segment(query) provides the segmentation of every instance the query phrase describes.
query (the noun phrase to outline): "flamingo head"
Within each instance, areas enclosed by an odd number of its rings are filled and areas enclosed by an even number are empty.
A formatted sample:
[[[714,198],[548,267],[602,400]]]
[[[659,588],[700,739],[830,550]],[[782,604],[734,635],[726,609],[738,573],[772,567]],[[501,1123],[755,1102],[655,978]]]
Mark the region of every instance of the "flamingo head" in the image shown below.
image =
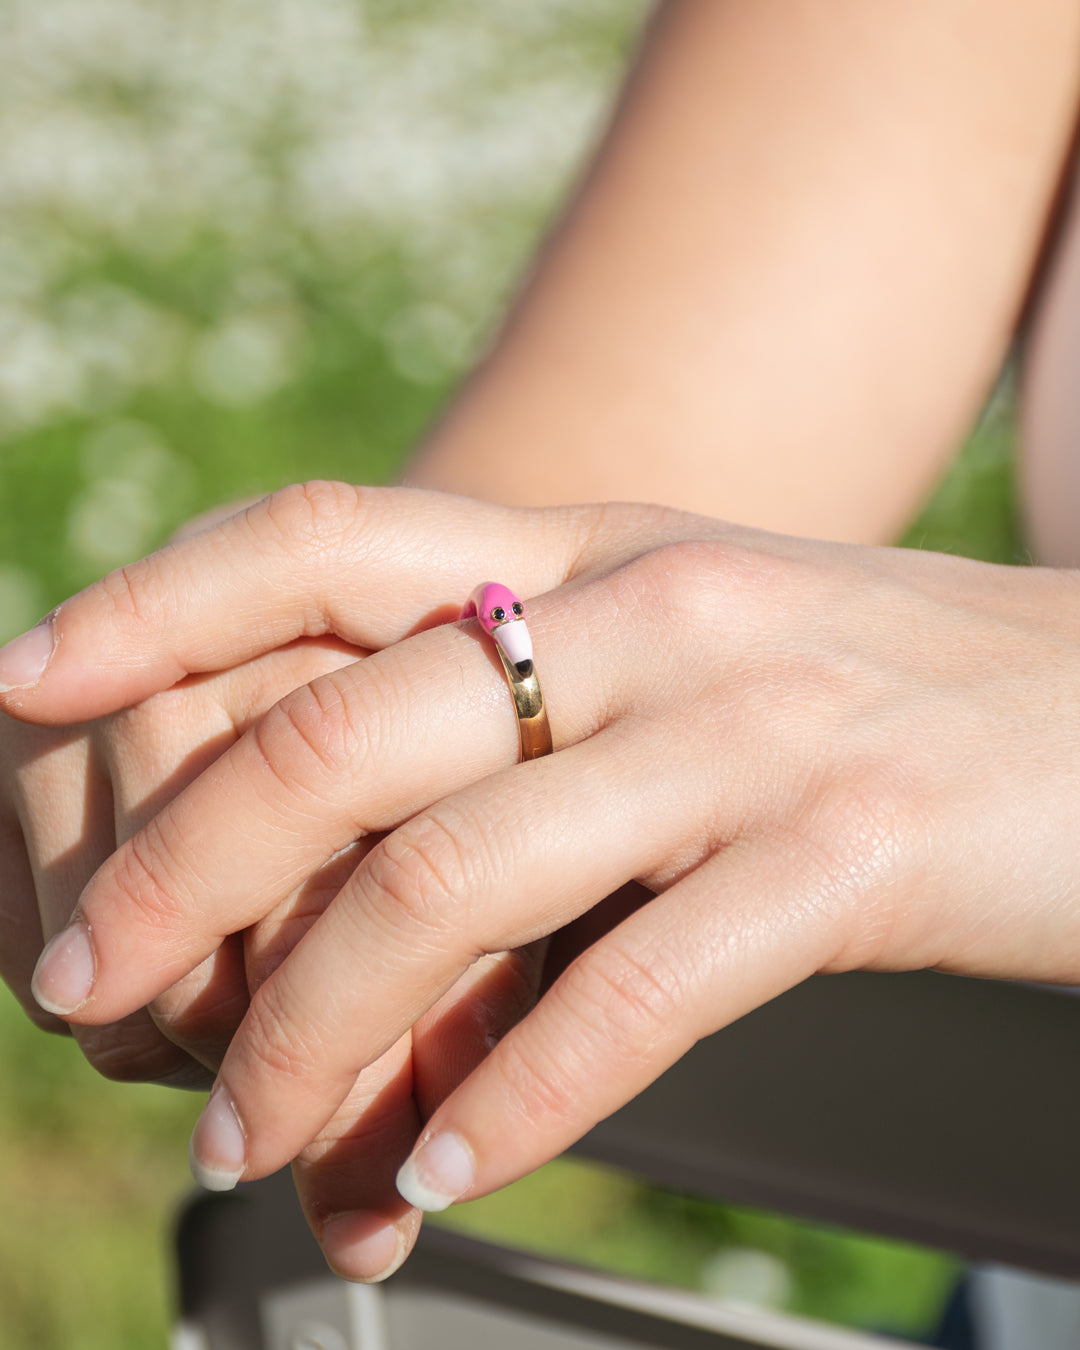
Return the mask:
[[[522,602],[509,588],[499,583],[489,582],[478,585],[471,594],[462,611],[461,618],[476,617],[484,631],[492,637],[514,665],[520,669],[526,662],[531,664],[533,657],[532,646],[524,619],[525,610]]]

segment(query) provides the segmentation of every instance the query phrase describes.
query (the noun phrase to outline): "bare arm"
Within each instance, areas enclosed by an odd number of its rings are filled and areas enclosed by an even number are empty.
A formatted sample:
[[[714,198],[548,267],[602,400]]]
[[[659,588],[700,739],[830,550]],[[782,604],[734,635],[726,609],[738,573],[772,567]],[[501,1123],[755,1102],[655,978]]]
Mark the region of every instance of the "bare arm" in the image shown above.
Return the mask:
[[[865,541],[887,540],[908,520],[985,396],[1006,351],[1042,240],[1076,111],[1080,78],[1080,7],[1072,0],[827,0],[670,0],[657,13],[607,139],[484,363],[427,442],[408,480],[516,504],[618,498],[658,501],[791,532]]]

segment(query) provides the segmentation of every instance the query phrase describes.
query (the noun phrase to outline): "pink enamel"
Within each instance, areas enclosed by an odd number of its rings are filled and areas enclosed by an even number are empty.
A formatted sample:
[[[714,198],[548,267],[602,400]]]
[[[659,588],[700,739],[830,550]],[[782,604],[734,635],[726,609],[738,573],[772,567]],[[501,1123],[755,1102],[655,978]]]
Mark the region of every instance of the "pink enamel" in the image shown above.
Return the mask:
[[[503,584],[492,582],[484,582],[475,587],[462,609],[459,618],[477,617],[481,627],[492,636],[499,625],[515,618],[511,607],[516,603],[521,603],[518,596]],[[506,617],[499,622],[491,617],[493,610],[500,607],[505,611]]]

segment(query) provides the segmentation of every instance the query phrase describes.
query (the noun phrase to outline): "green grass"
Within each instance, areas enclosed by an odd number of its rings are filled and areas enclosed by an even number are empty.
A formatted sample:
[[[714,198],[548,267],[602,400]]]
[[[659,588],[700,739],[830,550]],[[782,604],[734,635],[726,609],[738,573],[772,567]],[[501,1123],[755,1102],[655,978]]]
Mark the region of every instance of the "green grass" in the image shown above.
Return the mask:
[[[1007,376],[965,446],[949,467],[941,482],[901,541],[904,546],[960,555],[990,562],[1014,565],[1032,561],[1023,540],[1017,508],[1014,475],[1016,431],[1011,379]]]
[[[89,1068],[70,1039],[47,1036],[33,1028],[6,990],[0,990],[0,1170],[4,1196],[0,1209],[0,1350],[156,1350],[163,1344],[170,1304],[170,1259],[166,1247],[168,1214],[189,1183],[183,1145],[201,1102],[194,1097],[159,1088],[110,1084]]]
[[[450,384],[447,372],[420,380],[407,378],[395,367],[385,341],[377,336],[410,301],[409,288],[400,260],[386,256],[370,264],[380,285],[370,284],[359,299],[343,293],[337,277],[302,278],[305,354],[288,385],[257,401],[234,406],[211,402],[185,378],[131,394],[119,415],[74,417],[53,421],[8,440],[0,450],[0,563],[29,570],[39,581],[46,606],[57,602],[123,559],[123,538],[110,533],[103,541],[77,527],[90,508],[109,518],[110,491],[117,482],[138,487],[133,502],[121,495],[114,511],[138,553],[151,549],[191,514],[220,502],[269,491],[298,479],[317,476],[375,483],[388,481],[404,454],[433,415]],[[194,262],[167,288],[171,311],[195,323],[206,283]],[[149,292],[151,280],[138,278]]]

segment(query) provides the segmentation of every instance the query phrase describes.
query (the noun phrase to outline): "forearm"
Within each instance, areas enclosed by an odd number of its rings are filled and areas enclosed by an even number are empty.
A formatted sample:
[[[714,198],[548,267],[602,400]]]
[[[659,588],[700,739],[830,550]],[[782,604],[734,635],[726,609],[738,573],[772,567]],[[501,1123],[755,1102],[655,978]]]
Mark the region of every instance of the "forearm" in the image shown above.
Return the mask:
[[[980,404],[1006,351],[1036,257],[1075,113],[1080,52],[1080,11],[1063,0],[895,3],[675,0],[658,14],[605,142],[489,354],[423,447],[408,480],[517,504],[615,498],[654,500],[792,532],[862,540],[888,539],[910,516]]]

